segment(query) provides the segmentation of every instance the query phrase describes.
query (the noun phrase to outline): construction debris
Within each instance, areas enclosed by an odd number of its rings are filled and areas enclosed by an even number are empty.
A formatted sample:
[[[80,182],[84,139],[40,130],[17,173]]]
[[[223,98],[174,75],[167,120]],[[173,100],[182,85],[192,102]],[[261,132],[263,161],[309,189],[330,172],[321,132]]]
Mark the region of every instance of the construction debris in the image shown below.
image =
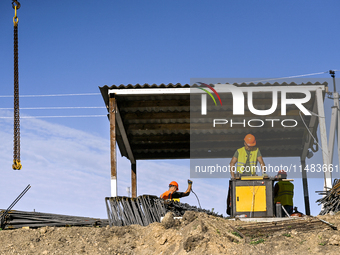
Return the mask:
[[[335,179],[333,183],[333,188],[328,191],[317,191],[318,195],[323,195],[323,198],[317,200],[316,202],[318,202],[320,206],[321,205],[322,205],[322,209],[319,215],[325,215],[332,212],[335,213],[339,211],[340,211],[340,179]]]

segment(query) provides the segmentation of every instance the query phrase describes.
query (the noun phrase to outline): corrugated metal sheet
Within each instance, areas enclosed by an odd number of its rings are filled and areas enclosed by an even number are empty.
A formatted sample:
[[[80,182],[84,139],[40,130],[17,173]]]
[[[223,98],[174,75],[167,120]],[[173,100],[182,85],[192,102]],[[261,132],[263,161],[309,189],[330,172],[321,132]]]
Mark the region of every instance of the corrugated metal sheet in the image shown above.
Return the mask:
[[[251,128],[229,127],[213,128],[211,124],[213,118],[221,116],[221,112],[225,113],[226,118],[236,121],[249,120],[255,117],[246,111],[245,117],[233,116],[231,94],[225,93],[222,97],[224,104],[218,107],[208,107],[209,117],[202,117],[199,113],[200,109],[192,104],[194,99],[188,94],[177,94],[157,95],[148,93],[135,95],[116,95],[117,104],[132,151],[136,160],[145,159],[175,159],[186,158],[214,157],[231,158],[236,149],[243,146],[243,138],[248,133],[255,134],[259,146],[264,157],[277,157],[300,156],[305,142],[309,139],[309,135],[301,120],[298,109],[293,105],[287,105],[287,118],[298,120],[298,125],[293,128],[284,128],[280,126],[273,128],[268,123],[260,128]],[[183,85],[179,84],[157,85],[141,84],[117,85],[99,87],[105,103],[109,106],[109,90],[157,89],[168,88],[186,89],[192,87],[188,84]],[[260,110],[267,109],[271,104],[272,93],[253,93],[255,107]],[[233,84],[237,86],[300,86],[294,83],[259,84]],[[122,156],[128,156],[118,129],[117,134],[117,140]],[[270,116],[256,116],[256,119],[263,119],[267,118],[284,119],[280,114],[280,107]],[[313,93],[310,101],[304,105],[308,110],[312,111],[315,101],[315,93]],[[305,123],[309,125],[311,116],[303,116]],[[306,83],[301,85],[315,86],[321,83]],[[315,135],[318,123],[311,130]],[[313,141],[309,140],[311,147]],[[327,86],[327,82],[321,85]]]

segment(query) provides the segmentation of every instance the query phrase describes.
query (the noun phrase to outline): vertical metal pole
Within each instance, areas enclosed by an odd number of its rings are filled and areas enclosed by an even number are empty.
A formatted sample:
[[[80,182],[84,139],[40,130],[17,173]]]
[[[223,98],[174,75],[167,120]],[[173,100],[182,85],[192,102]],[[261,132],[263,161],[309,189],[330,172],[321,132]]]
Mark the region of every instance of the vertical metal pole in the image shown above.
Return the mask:
[[[339,99],[339,95],[336,91],[336,84],[335,75],[335,71],[331,70],[328,72],[330,73],[332,78],[333,78],[333,85],[334,91],[333,95],[334,105],[332,108],[332,118],[333,116],[333,112],[337,111],[336,112],[336,119],[337,119],[335,127],[335,132],[337,137],[337,141],[338,159],[338,166],[340,166],[340,146],[339,148],[340,142],[340,138],[339,134],[340,122]],[[331,159],[330,163],[334,162]],[[334,139],[335,141],[335,137],[334,135]],[[332,156],[333,158],[333,154],[332,152]]]
[[[340,135],[339,131],[340,125],[340,114],[339,105],[339,101],[335,102],[337,103],[337,123],[336,130],[337,138],[337,142],[338,158],[338,165],[340,168]]]
[[[136,198],[137,196],[137,185],[136,168],[136,163],[131,163],[131,178],[132,194],[132,198]]]
[[[116,151],[116,104],[116,100],[114,97],[114,95],[110,94],[109,97],[109,108],[110,128],[110,140],[111,160],[111,197],[116,197],[117,195],[117,172]]]
[[[333,116],[333,111],[335,112],[335,116],[336,120],[335,128],[334,132],[336,133],[337,141],[338,161],[339,160],[338,166],[340,166],[340,146],[339,148],[340,142],[340,136],[339,132],[340,124],[340,119],[339,102],[339,95],[336,91],[334,94],[333,92],[334,104],[334,105],[332,109],[332,118]],[[334,161],[330,161],[331,164]],[[334,135],[334,139],[335,141],[335,137]],[[334,83],[335,85],[335,80]],[[333,157],[333,154],[332,155]]]
[[[337,129],[338,119],[338,110],[339,104],[338,102],[339,98],[339,94],[336,92],[333,93],[334,101],[334,105],[332,108],[331,121],[329,137],[329,147],[328,145],[329,151],[329,163],[332,164],[333,160],[334,147],[336,131]]]
[[[309,199],[308,186],[307,177],[307,173],[305,169],[306,166],[305,159],[303,159],[301,158],[302,176],[303,190],[304,194],[305,212],[306,215],[310,215],[310,204]]]
[[[332,186],[332,178],[329,166],[329,153],[327,139],[327,134],[325,120],[322,89],[317,89],[316,92],[316,97],[318,109],[319,121],[320,131],[321,141],[323,160],[323,165],[326,165],[326,169],[324,171],[324,190],[329,190]]]

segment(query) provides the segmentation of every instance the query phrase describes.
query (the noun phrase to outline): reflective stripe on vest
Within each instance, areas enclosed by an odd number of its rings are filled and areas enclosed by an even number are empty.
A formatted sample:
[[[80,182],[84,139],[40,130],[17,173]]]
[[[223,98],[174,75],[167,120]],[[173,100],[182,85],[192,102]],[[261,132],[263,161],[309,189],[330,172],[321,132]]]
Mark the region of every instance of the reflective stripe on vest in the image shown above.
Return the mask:
[[[245,165],[247,161],[247,153],[245,147],[244,147],[237,149],[238,153],[237,170],[237,172],[242,173],[244,172]],[[252,176],[256,171],[256,167],[257,159],[258,148],[255,149],[257,150],[251,151],[250,150],[249,157],[249,162],[251,169],[250,168]]]
[[[293,206],[294,185],[290,182],[286,181],[278,181],[279,189],[277,196],[274,199],[274,203],[279,202],[284,206],[287,205]]]

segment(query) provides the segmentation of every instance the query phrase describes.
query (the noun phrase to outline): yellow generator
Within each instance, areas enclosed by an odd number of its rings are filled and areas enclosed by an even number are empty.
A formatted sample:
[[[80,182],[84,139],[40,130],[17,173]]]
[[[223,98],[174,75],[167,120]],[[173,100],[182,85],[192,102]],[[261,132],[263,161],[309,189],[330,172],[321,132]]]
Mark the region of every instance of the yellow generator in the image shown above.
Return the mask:
[[[274,217],[275,213],[274,203],[273,198],[273,180],[269,178],[265,178],[265,179],[261,176],[244,176],[239,179],[230,180],[229,193],[228,213],[233,217],[237,216],[250,217]]]

